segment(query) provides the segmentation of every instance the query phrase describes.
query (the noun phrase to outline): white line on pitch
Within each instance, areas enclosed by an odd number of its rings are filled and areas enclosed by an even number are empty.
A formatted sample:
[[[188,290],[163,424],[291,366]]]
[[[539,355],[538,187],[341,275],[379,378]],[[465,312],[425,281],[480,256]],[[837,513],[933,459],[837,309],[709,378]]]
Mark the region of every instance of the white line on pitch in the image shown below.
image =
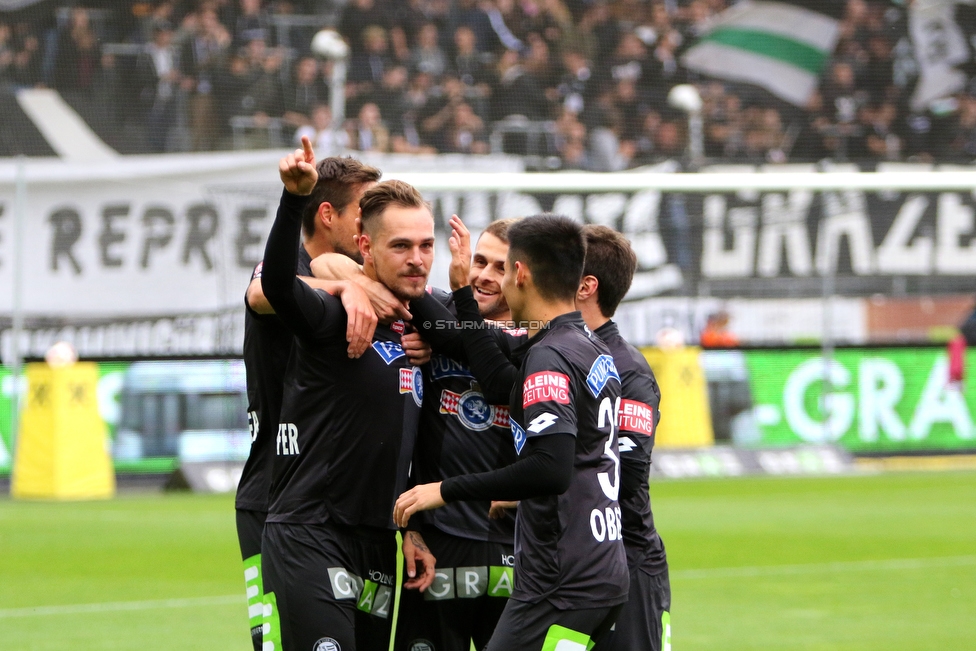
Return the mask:
[[[756,566],[716,568],[708,568],[693,570],[680,570],[672,572],[671,576],[678,579],[701,579],[810,574],[816,574],[830,572],[905,570],[976,565],[976,556],[957,556],[949,557],[874,560],[807,564]]]
[[[239,603],[243,605],[247,602],[243,595],[226,595],[223,596],[119,602],[110,602],[68,605],[27,607],[28,608],[0,609],[0,618],[14,618],[36,616],[80,614],[125,611],[148,610],[168,608],[183,608],[188,607],[222,605]]]

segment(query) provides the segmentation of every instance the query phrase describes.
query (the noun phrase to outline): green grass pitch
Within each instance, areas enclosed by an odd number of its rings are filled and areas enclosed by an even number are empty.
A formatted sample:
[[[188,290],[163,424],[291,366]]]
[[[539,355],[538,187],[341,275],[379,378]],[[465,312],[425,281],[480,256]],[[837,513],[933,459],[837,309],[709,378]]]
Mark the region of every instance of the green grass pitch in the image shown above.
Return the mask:
[[[667,545],[672,569],[674,650],[944,651],[976,648],[976,472],[900,474],[808,479],[753,479],[659,482],[652,484],[655,513]],[[127,495],[111,501],[84,503],[26,503],[0,499],[0,647],[6,651],[116,650],[245,651],[250,649],[231,497],[180,495]]]

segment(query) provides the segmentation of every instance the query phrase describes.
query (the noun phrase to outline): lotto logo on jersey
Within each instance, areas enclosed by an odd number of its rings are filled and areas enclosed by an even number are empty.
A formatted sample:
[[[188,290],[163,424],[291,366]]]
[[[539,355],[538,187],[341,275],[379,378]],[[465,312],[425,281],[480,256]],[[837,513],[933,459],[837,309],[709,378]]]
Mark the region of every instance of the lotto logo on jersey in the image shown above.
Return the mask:
[[[618,415],[618,426],[619,430],[642,434],[650,437],[654,435],[654,408],[642,402],[625,399],[621,399]]]
[[[300,453],[298,442],[298,431],[296,425],[289,423],[280,423],[278,429],[276,440],[276,454],[279,456],[294,456]]]
[[[523,408],[538,403],[552,401],[562,404],[569,404],[569,378],[564,374],[553,371],[544,371],[527,376],[523,385]]]
[[[593,362],[587,376],[586,382],[589,389],[594,398],[597,398],[610,379],[616,379],[619,384],[620,378],[611,355],[600,355]]]
[[[405,394],[409,393],[418,407],[421,406],[423,398],[423,377],[419,367],[409,367],[407,368],[401,368],[399,372],[399,394]]]
[[[519,455],[522,449],[523,448],[527,438],[526,433],[522,427],[513,419],[510,418],[510,425],[516,450]]]
[[[405,353],[400,345],[394,342],[378,341],[372,343],[372,348],[376,351],[387,365],[389,365],[398,358],[405,356]]]

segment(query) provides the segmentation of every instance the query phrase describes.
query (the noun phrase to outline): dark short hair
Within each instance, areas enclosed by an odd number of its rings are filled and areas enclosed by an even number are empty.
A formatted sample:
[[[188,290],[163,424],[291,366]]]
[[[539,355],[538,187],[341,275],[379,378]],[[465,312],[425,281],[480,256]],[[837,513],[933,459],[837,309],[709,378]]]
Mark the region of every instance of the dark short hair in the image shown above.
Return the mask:
[[[413,186],[405,182],[397,180],[390,180],[379,183],[368,190],[360,199],[361,221],[362,230],[366,231],[389,206],[397,206],[409,208],[430,208],[419,191]]]
[[[330,203],[335,211],[341,212],[352,202],[355,191],[361,185],[379,181],[382,173],[376,168],[350,157],[328,157],[317,163],[318,179],[311,193],[303,215],[303,230],[308,237],[315,234],[316,217],[320,205],[326,202]]]
[[[482,234],[488,233],[503,242],[509,244],[508,233],[510,226],[520,220],[521,218],[516,217],[497,220],[489,224],[484,230]]]
[[[600,225],[585,225],[582,230],[586,243],[586,253],[583,276],[592,275],[598,280],[597,303],[603,316],[608,318],[613,316],[618,306],[630,288],[637,266],[637,257],[628,240],[620,233],[606,226]]]
[[[525,262],[530,269],[536,289],[543,298],[549,300],[574,300],[581,280],[585,254],[585,244],[580,224],[567,217],[549,214],[543,214],[519,220],[508,228],[509,258],[511,262],[518,260]]]

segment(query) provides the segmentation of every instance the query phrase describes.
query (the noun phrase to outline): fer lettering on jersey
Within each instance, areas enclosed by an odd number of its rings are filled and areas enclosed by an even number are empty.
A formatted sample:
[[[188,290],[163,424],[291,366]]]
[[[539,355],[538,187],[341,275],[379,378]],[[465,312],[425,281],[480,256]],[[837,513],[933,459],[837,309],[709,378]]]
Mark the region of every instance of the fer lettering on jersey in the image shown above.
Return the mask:
[[[569,404],[569,379],[567,375],[553,371],[543,371],[531,375],[526,378],[523,385],[523,409],[537,403],[552,401],[561,404]]]
[[[642,434],[650,437],[654,435],[654,408],[642,402],[625,399],[621,399],[618,415],[618,427],[621,431],[625,431]]]
[[[298,431],[296,425],[289,423],[279,423],[276,441],[276,454],[280,456],[292,456],[300,454],[298,443]]]

